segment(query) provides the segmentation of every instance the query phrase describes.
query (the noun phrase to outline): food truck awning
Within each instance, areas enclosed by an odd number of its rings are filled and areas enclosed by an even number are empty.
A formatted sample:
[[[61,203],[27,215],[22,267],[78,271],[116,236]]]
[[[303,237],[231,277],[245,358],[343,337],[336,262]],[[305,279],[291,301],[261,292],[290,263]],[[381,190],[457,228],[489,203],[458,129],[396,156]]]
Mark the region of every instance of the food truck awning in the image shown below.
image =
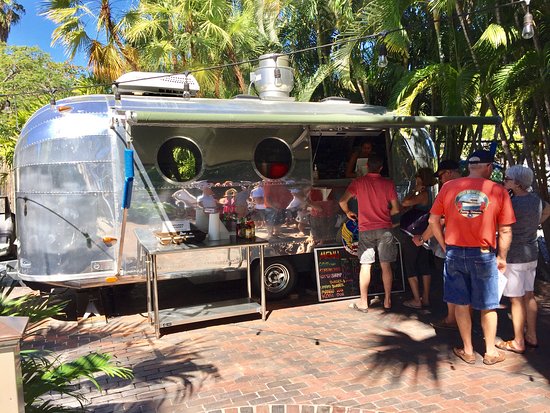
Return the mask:
[[[404,116],[388,113],[384,114],[314,113],[230,113],[224,112],[210,113],[155,111],[145,111],[135,110],[126,112],[126,119],[130,124],[167,126],[187,124],[216,124],[229,126],[250,125],[271,125],[275,124],[298,125],[308,125],[313,127],[326,126],[344,126],[349,125],[358,126],[392,128],[409,127],[466,125],[497,125],[501,123],[501,117],[438,116]]]

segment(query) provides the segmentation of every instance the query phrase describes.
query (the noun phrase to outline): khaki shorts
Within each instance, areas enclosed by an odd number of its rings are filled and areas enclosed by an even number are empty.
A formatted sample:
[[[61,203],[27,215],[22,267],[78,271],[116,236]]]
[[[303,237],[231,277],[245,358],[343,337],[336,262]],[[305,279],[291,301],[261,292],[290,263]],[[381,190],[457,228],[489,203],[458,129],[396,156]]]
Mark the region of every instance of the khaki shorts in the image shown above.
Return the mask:
[[[394,262],[397,258],[398,248],[394,236],[393,229],[388,228],[386,229],[379,229],[359,232],[358,255],[361,264],[371,264],[375,262],[375,248],[378,252],[379,262]]]

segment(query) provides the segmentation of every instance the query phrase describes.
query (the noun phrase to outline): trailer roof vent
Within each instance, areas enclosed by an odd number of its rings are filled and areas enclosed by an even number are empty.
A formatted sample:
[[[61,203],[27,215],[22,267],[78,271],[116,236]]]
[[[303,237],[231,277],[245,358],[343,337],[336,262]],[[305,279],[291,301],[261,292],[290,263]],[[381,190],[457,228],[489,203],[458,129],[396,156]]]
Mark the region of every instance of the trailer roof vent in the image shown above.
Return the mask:
[[[247,100],[257,100],[261,99],[257,96],[246,94],[238,94],[240,95],[236,95],[232,98],[236,99]]]
[[[144,72],[130,72],[123,75],[116,80],[113,85],[113,93],[141,95],[178,96],[183,96],[185,91],[185,84],[187,83],[189,87],[189,93],[191,97],[195,97],[200,88],[198,83],[192,74],[175,74]]]
[[[350,99],[344,98],[345,97],[333,96],[329,96],[329,97],[322,99],[321,102],[340,103],[349,103],[351,102]]]
[[[294,86],[294,82],[293,71],[289,64],[289,56],[281,54],[264,54],[259,57],[259,68],[250,74],[250,79],[261,99],[266,100],[295,100],[289,96]]]

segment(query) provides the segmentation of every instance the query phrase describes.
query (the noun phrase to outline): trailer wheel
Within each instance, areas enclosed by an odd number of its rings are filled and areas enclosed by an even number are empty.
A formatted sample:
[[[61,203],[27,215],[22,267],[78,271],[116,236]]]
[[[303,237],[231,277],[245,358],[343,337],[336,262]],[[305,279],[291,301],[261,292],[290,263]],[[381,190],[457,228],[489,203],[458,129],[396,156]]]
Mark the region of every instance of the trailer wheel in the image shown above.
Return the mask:
[[[288,259],[280,258],[267,258],[264,265],[266,299],[271,300],[278,300],[287,297],[295,288],[297,281],[297,274],[293,265]],[[258,261],[254,267],[253,279],[255,290],[260,295],[260,266]]]

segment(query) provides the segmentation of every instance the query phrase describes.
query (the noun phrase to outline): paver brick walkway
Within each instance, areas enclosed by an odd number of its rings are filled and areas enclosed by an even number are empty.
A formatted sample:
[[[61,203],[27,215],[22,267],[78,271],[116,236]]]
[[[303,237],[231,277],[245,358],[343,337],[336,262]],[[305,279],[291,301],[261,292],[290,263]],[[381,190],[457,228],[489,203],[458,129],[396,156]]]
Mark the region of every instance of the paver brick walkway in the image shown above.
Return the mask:
[[[279,308],[271,312],[267,321],[245,319],[188,330],[173,331],[157,340],[146,319],[139,315],[118,317],[99,324],[53,321],[42,328],[40,336],[27,340],[23,348],[46,348],[68,359],[97,350],[112,354],[120,364],[134,369],[135,380],[99,378],[104,391],[99,392],[88,380],[80,384],[90,403],[87,410],[99,413],[116,412],[166,413],[171,412],[279,413],[380,412],[550,412],[550,351],[543,345],[522,355],[507,353],[507,361],[493,366],[485,366],[482,362],[483,344],[477,320],[475,349],[479,352],[475,365],[467,365],[452,355],[452,347],[460,343],[458,333],[451,331],[436,331],[428,324],[442,314],[420,314],[400,306],[395,298],[394,312],[384,313],[379,306],[364,314],[348,308],[349,300]],[[550,343],[550,313],[548,308],[542,308],[539,319],[540,340],[542,344]],[[512,324],[505,310],[499,310],[499,335],[508,340]],[[76,405],[72,399],[61,399],[66,405]]]

